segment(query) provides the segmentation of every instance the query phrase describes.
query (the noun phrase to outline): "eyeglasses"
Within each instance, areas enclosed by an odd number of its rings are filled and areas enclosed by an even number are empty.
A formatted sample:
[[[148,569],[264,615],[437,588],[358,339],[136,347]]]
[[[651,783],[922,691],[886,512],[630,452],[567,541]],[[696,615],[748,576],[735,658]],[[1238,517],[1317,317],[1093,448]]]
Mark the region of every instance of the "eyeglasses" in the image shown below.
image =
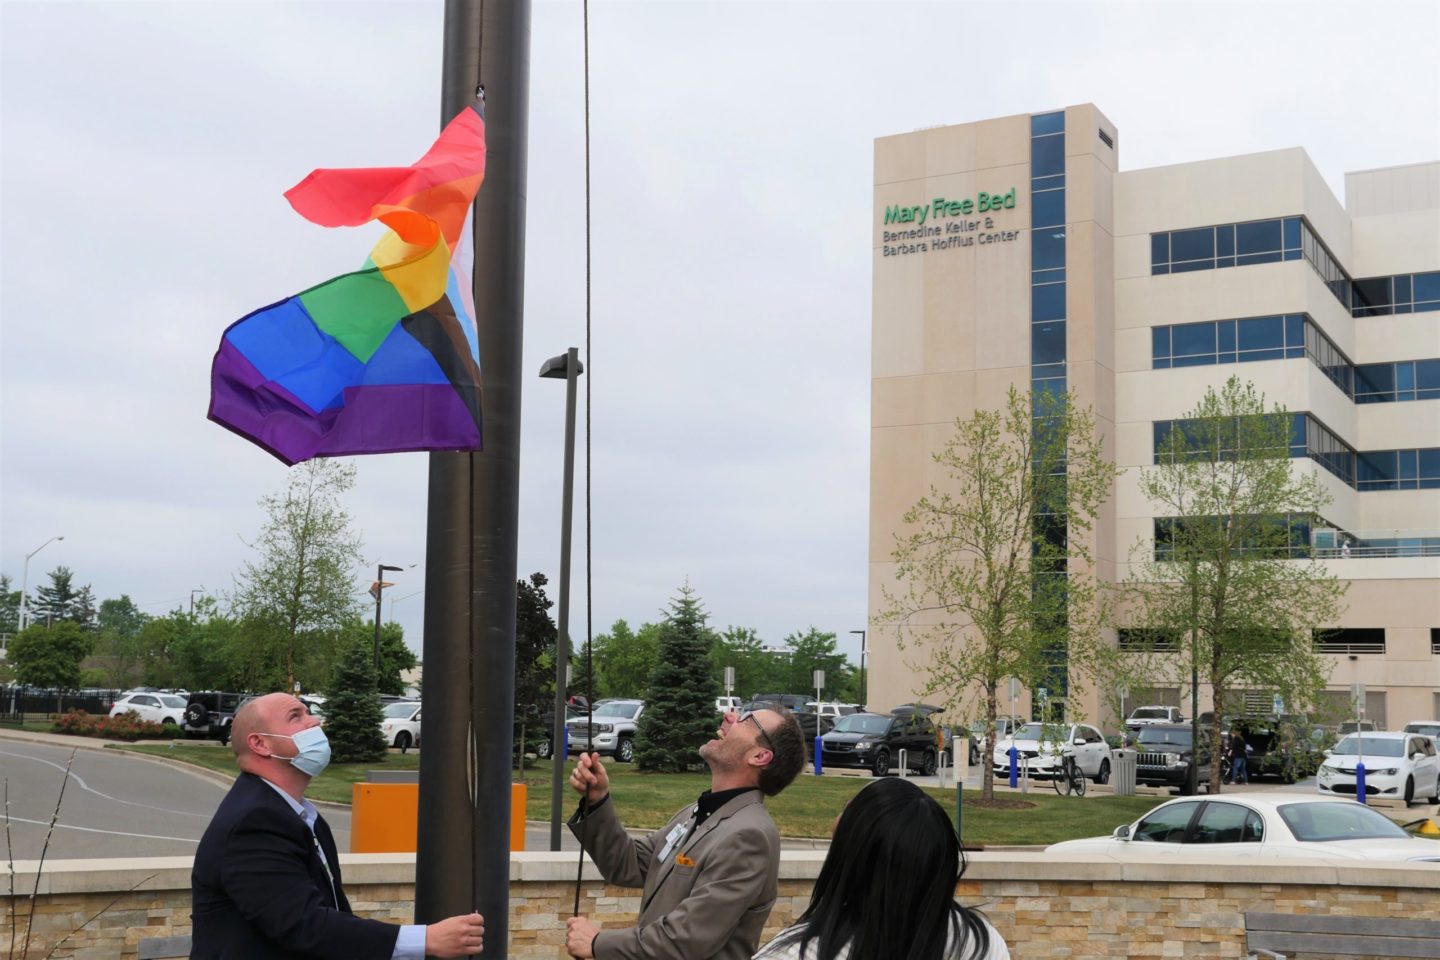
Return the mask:
[[[762,725],[752,712],[748,712],[743,714],[738,718],[738,722],[750,721],[754,724],[758,732],[759,737],[763,739],[767,747],[772,753],[776,753],[775,746]]]

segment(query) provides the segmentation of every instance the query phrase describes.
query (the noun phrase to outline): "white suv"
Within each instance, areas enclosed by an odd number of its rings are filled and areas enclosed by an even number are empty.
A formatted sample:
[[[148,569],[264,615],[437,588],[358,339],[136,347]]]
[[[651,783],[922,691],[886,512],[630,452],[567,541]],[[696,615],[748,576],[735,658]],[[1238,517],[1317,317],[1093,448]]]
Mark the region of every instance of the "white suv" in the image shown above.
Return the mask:
[[[384,706],[381,731],[386,741],[403,752],[412,746],[419,746],[421,727],[421,704],[417,702],[396,702]]]
[[[177,695],[155,692],[127,693],[115,701],[108,716],[115,717],[127,712],[134,712],[144,721],[156,723],[178,725],[183,718],[187,703],[186,698]]]
[[[645,709],[644,701],[616,699],[596,703],[593,714],[594,728],[594,742],[593,749],[588,739],[589,716],[582,716],[567,722],[569,753],[590,752],[613,755],[618,762],[630,763],[634,756],[634,742],[638,721]]]
[[[1008,776],[1009,766],[1008,752],[1012,745],[1017,749],[1017,763],[1027,761],[1030,776],[1042,779],[1059,775],[1062,755],[1072,755],[1083,775],[1099,784],[1108,783],[1112,767],[1110,748],[1098,729],[1084,724],[1046,724],[1031,722],[1019,728],[1009,740],[997,743],[992,759],[992,768],[995,776]]]

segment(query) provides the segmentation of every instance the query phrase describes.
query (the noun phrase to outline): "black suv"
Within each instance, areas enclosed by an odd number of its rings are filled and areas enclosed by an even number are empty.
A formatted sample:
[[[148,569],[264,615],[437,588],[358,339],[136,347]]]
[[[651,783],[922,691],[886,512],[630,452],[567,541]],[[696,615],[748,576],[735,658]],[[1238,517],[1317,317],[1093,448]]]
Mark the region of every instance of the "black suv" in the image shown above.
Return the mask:
[[[840,718],[833,729],[821,737],[822,764],[826,766],[867,768],[876,776],[885,776],[900,760],[901,749],[905,751],[906,766],[926,776],[935,774],[938,761],[938,740],[935,728],[927,717],[919,713],[885,716],[869,713],[857,713]]]
[[[231,723],[237,709],[248,696],[238,693],[211,691],[202,691],[190,695],[183,719],[183,729],[188,737],[214,737],[224,744],[229,740]]]
[[[1167,787],[1185,792],[1188,786],[1188,768],[1191,760],[1193,739],[1191,725],[1187,724],[1149,724],[1139,728],[1135,746],[1137,752],[1136,783],[1148,786]],[[1206,732],[1202,729],[1197,783],[1209,782],[1211,758]]]

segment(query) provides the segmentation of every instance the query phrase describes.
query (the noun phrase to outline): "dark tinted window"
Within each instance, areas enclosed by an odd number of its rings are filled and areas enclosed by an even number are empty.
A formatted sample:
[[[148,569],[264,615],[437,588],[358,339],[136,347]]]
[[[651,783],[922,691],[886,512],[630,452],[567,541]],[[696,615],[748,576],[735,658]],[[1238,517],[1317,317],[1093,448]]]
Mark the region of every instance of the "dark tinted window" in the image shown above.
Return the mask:
[[[1235,224],[1236,255],[1255,254],[1281,250],[1281,225],[1279,220],[1271,220],[1251,223]]]
[[[1032,325],[1032,364],[1064,363],[1066,356],[1066,327],[1062,321],[1052,323],[1037,323]]]
[[[1064,136],[1045,136],[1032,139],[1031,162],[1031,177],[1037,177],[1055,175],[1064,173]]]
[[[1186,830],[1200,803],[1193,801],[1187,801],[1172,804],[1159,808],[1141,820],[1135,829],[1132,839],[1136,841],[1149,842],[1166,842],[1179,843],[1184,841]]]
[[[1038,322],[1064,319],[1066,312],[1066,286],[1062,284],[1044,284],[1032,287],[1032,321]]]
[[[1032,227],[1049,226],[1065,223],[1065,191],[1045,191],[1032,195],[1031,201],[1032,207],[1031,211]]]
[[[1171,232],[1170,237],[1172,262],[1214,258],[1214,228],[1205,228]]]

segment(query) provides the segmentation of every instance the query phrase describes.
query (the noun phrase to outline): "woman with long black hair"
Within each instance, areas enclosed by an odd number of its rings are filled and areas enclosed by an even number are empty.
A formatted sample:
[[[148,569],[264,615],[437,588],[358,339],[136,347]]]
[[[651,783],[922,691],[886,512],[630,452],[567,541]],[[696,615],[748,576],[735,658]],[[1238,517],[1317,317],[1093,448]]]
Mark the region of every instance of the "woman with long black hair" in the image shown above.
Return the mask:
[[[810,905],[797,921],[759,951],[754,960],[1010,960],[1008,948],[995,929],[977,912],[959,905],[954,898],[955,887],[966,868],[959,839],[946,813],[937,802],[907,780],[885,778],[866,786],[851,800],[837,821],[832,843],[815,885]]]

